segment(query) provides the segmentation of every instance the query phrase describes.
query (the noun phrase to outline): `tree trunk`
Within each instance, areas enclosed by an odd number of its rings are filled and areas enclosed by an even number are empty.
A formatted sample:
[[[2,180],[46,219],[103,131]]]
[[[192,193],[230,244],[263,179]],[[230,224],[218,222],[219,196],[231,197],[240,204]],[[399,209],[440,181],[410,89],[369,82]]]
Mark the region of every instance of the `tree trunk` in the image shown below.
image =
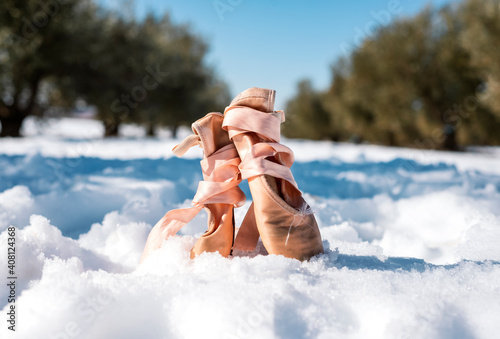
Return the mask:
[[[8,106],[0,99],[1,106],[0,115],[0,120],[2,127],[0,134],[0,137],[21,137],[20,131],[23,122],[26,117],[32,115],[36,106],[36,100],[39,89],[39,85],[42,78],[42,74],[36,74],[30,83],[29,87],[31,92],[29,97],[27,106],[22,109],[19,108],[18,103],[20,95],[20,91],[16,92],[14,96],[13,104]]]
[[[398,145],[396,141],[396,137],[395,132],[391,131],[388,131],[387,134],[387,142],[388,146],[393,146],[391,147],[398,146]]]
[[[442,145],[442,148],[446,150],[454,151],[458,151],[459,149],[456,138],[456,128],[449,124],[444,126],[444,130],[445,138]]]
[[[147,132],[146,130],[147,136],[152,137],[156,136],[155,135],[155,131],[154,124],[148,124],[147,127]]]
[[[179,126],[177,125],[172,125],[171,128],[172,138],[177,138],[178,130]]]
[[[1,128],[0,137],[21,137],[20,132],[21,127],[25,117],[21,115],[12,115],[14,116],[6,117],[0,117],[0,121],[2,125]]]
[[[110,121],[107,121],[103,122],[105,130],[104,137],[117,137],[119,134],[119,123]]]

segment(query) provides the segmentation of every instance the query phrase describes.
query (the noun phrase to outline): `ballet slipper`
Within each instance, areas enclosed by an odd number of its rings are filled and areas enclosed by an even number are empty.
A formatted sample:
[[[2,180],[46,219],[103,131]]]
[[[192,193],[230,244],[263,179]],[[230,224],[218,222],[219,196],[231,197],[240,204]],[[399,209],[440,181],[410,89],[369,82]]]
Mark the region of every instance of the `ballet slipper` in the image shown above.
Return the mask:
[[[191,221],[204,207],[208,214],[208,229],[197,241],[191,252],[191,259],[203,252],[218,252],[225,257],[230,255],[234,239],[234,207],[242,206],[245,201],[245,196],[238,186],[241,181],[238,167],[240,159],[234,145],[230,140],[227,132],[222,129],[223,114],[219,113],[210,113],[192,124],[193,133],[173,149],[174,153],[178,156],[182,156],[189,148],[198,144],[204,149],[204,156],[201,163],[204,181],[199,182],[198,190],[193,200],[193,207],[181,209],[171,210],[154,226],[149,235],[140,261],[141,263],[155,250],[161,247],[164,240],[174,235],[186,224]]]
[[[275,90],[251,88],[238,95],[225,110],[223,128],[228,131],[242,161],[239,166],[242,179],[248,179],[253,200],[253,204],[244,220],[236,237],[234,248],[248,251],[254,249],[260,235],[264,246],[269,253],[306,261],[313,256],[323,252],[322,240],[314,214],[303,198],[291,173],[290,168],[294,161],[293,151],[280,143],[280,125],[284,120],[284,111],[274,111]]]

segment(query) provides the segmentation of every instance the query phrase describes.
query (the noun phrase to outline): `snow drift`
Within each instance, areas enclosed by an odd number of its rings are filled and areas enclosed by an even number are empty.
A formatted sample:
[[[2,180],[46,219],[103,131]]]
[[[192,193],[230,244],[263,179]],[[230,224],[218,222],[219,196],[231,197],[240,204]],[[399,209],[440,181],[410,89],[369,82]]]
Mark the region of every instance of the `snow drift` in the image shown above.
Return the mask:
[[[38,132],[32,124],[24,140],[5,139],[0,142],[0,249],[0,266],[7,267],[7,226],[16,226],[17,300],[18,322],[15,334],[2,325],[1,338],[398,338],[496,338],[500,326],[500,203],[500,151],[491,149],[462,154],[304,141],[284,141],[296,152],[297,161],[292,170],[300,187],[316,213],[326,250],[325,254],[303,263],[279,256],[265,255],[261,245],[254,253],[237,252],[229,260],[215,253],[206,253],[194,260],[189,260],[189,251],[196,239],[205,229],[205,216],[201,214],[181,231],[182,237],[173,237],[142,266],[136,267],[150,228],[168,209],[188,206],[200,179],[199,151],[191,151],[185,159],[175,159],[168,151],[177,141],[165,135],[148,140],[137,134],[139,130],[129,127],[129,135],[118,139],[102,140],[97,138],[99,127],[94,122],[66,119],[58,122],[52,121]],[[3,315],[7,313],[7,275],[3,275],[0,303]],[[237,223],[241,221],[248,203],[236,212]],[[242,187],[250,200],[248,186]]]

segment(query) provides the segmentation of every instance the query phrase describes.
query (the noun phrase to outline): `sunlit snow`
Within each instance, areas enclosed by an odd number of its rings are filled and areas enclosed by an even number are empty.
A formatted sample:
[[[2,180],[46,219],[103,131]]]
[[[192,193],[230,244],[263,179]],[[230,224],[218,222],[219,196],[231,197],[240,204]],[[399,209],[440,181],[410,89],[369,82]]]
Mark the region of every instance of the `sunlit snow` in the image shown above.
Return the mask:
[[[217,253],[206,253],[194,260],[189,260],[189,250],[205,229],[206,215],[201,214],[138,268],[138,263],[149,229],[169,209],[189,206],[201,176],[199,162],[202,152],[193,149],[182,159],[175,158],[170,150],[180,140],[170,138],[168,131],[161,131],[158,138],[146,138],[139,127],[126,126],[121,138],[101,139],[102,127],[92,120],[63,119],[49,121],[40,126],[30,119],[23,128],[27,138],[0,140],[0,262],[3,273],[7,263],[7,226],[16,226],[17,300],[18,321],[15,335],[6,327],[7,299],[6,274],[1,275],[0,301],[3,317],[0,333],[2,338],[382,338],[498,338],[500,331],[500,154],[499,148],[476,148],[473,152],[453,153],[374,146],[291,140],[282,141],[297,155],[292,170],[299,185],[316,214],[327,253],[304,262],[266,254],[260,244],[254,253],[237,252],[228,260]],[[247,185],[243,184],[248,202],[236,212],[236,223],[241,222],[251,199]],[[181,138],[190,132],[181,130]]]

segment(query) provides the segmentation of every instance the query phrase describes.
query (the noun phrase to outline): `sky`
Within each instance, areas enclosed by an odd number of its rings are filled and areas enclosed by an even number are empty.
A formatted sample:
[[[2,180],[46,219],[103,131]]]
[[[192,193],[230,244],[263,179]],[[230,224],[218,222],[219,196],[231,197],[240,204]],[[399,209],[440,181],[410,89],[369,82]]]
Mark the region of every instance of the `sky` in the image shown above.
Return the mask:
[[[194,32],[202,37],[209,43],[210,49],[207,62],[215,68],[220,76],[229,85],[232,96],[250,87],[270,88],[277,90],[276,109],[285,109],[286,102],[295,94],[298,81],[309,78],[316,89],[325,89],[329,86],[331,76],[330,67],[339,57],[346,55],[376,28],[398,18],[414,15],[429,4],[436,7],[459,2],[458,0],[360,0],[356,1],[310,0],[135,0],[135,11],[140,18],[150,11],[160,15],[168,10],[174,22],[190,24]],[[123,0],[98,0],[109,7],[123,11]]]

